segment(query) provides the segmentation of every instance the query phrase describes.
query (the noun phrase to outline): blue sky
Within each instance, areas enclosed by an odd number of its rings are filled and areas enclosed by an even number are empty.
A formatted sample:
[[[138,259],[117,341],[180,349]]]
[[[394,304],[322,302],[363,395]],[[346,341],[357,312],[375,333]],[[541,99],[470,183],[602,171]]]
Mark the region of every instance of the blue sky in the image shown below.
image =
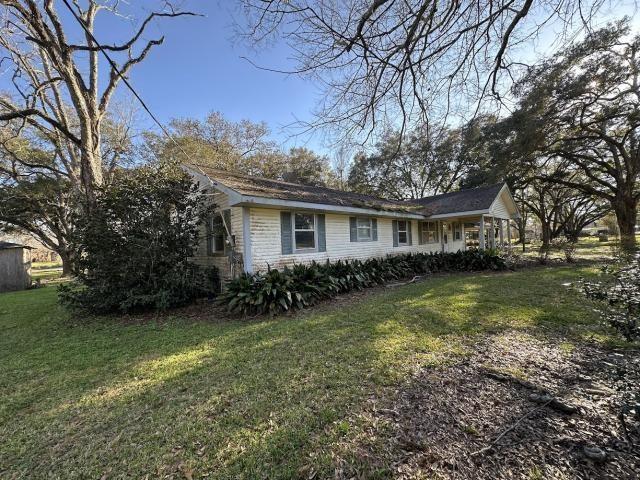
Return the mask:
[[[265,121],[271,129],[272,137],[288,146],[303,144],[321,152],[330,154],[330,150],[321,143],[320,134],[310,138],[291,138],[291,131],[282,128],[298,119],[310,119],[319,93],[313,84],[300,78],[258,69],[242,57],[246,55],[260,65],[280,69],[292,67],[286,45],[275,45],[262,51],[251,50],[234,36],[233,19],[235,1],[184,0],[184,8],[203,13],[203,18],[184,18],[157,20],[149,30],[147,37],[165,35],[165,43],[154,51],[145,62],[137,67],[132,74],[132,82],[154,112],[164,123],[175,117],[203,117],[212,110],[220,110],[226,118],[236,121],[245,118],[255,121]],[[535,45],[535,53],[528,49],[521,54],[530,61],[533,57],[546,54],[555,38],[551,30]],[[127,23],[117,18],[107,33],[121,34],[120,38],[135,30],[137,23]],[[628,6],[605,11],[601,23],[612,17],[618,18],[625,14],[634,15],[632,0],[621,0],[628,2]],[[136,3],[136,8],[152,8],[156,2],[148,0]],[[133,10],[133,15],[139,19],[144,16],[140,10]],[[105,30],[98,28],[98,33],[103,35],[103,42]]]
[[[322,144],[320,135],[310,138],[291,138],[291,131],[282,128],[298,119],[309,120],[319,92],[313,84],[300,78],[258,69],[241,57],[247,55],[258,64],[283,70],[292,66],[287,46],[277,44],[262,51],[251,50],[234,36],[232,11],[235,1],[184,0],[183,8],[204,14],[198,18],[188,17],[173,19],[160,19],[152,23],[145,36],[146,40],[165,35],[165,43],[153,50],[146,60],[132,71],[131,82],[155,114],[165,123],[176,117],[203,117],[210,111],[219,110],[227,119],[237,121],[245,118],[256,122],[263,121],[269,125],[273,138],[286,146],[305,145],[322,153],[331,154],[330,149]],[[158,6],[157,0],[137,0],[121,4],[131,16],[131,20],[103,13],[97,20],[96,34],[101,43],[112,43],[128,39],[137,29],[145,13]],[[67,26],[75,26],[75,21],[65,12],[63,2],[55,3]],[[633,14],[633,8],[629,6],[607,12],[618,18],[624,14]],[[536,54],[540,55],[545,53],[552,38],[544,39],[536,47]],[[144,127],[153,127],[151,120],[141,112],[139,117]],[[122,85],[118,94],[121,99],[133,101]],[[81,34],[77,28],[70,36]],[[5,78],[0,80],[0,85],[8,80],[5,73]],[[637,14],[634,24],[640,27]],[[103,64],[103,80],[106,73]]]
[[[246,118],[256,122],[265,121],[272,130],[272,136],[283,143],[291,135],[282,131],[282,127],[298,119],[308,119],[315,104],[316,90],[312,84],[296,77],[260,70],[241,57],[247,55],[262,65],[283,67],[289,64],[286,46],[276,45],[263,52],[251,51],[234,36],[233,18],[229,9],[218,2],[192,1],[184,6],[205,15],[201,18],[158,19],[148,31],[147,38],[165,34],[165,43],[150,54],[148,58],[132,72],[131,81],[155,114],[164,122],[176,117],[203,117],[212,110],[221,111],[227,119],[235,121]],[[133,25],[120,21],[113,24],[123,35],[135,29]],[[304,144],[306,139],[288,139],[287,145]],[[312,139],[308,146],[321,150],[320,140]]]

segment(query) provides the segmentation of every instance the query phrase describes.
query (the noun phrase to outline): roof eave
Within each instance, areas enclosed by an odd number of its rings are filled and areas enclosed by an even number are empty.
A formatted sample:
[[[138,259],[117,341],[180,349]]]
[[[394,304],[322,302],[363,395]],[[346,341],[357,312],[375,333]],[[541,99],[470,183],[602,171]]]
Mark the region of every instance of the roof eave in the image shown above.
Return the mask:
[[[425,219],[425,215],[418,213],[384,210],[378,209],[336,205],[289,200],[253,196],[241,195],[241,202],[230,204],[233,206],[260,206],[268,208],[274,208],[279,207],[329,212],[345,213],[349,213],[365,215],[373,215],[381,217],[400,218],[405,218],[421,220]]]

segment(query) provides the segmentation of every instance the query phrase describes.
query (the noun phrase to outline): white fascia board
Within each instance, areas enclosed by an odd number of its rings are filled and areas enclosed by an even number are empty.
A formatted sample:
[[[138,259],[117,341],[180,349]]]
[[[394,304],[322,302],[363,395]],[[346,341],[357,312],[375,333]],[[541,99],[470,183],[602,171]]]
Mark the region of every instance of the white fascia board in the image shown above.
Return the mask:
[[[450,213],[433,215],[426,218],[428,219],[438,219],[455,218],[467,216],[487,215],[491,214],[489,210],[473,210],[475,211],[456,212]]]
[[[332,212],[341,213],[357,214],[370,216],[415,219],[421,220],[426,218],[421,214],[385,211],[366,208],[333,205],[296,201],[250,196],[242,196],[241,200],[236,206],[259,206],[269,208],[277,207],[287,209],[314,210],[332,213]]]
[[[183,165],[182,168],[195,178],[196,178],[201,185],[208,185],[221,192],[228,196],[230,206],[234,205],[241,202],[242,196],[236,191],[212,179],[202,172],[194,169],[188,166]]]

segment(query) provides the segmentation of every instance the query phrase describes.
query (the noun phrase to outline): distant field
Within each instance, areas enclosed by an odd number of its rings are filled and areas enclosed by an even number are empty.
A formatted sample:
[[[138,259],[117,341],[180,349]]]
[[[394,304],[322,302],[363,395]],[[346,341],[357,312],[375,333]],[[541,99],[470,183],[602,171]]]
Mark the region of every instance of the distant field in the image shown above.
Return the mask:
[[[62,275],[62,263],[58,261],[56,262],[32,262],[31,269],[31,274],[33,281],[37,281],[46,282],[59,279]]]
[[[580,259],[587,260],[609,259],[613,257],[618,248],[618,240],[614,237],[609,237],[609,241],[604,242],[600,242],[597,237],[581,237],[578,243],[576,251],[576,257]],[[542,242],[534,241],[526,246],[523,255],[527,257],[537,257]],[[550,258],[564,259],[563,251],[553,250],[550,254]],[[515,244],[515,252],[522,252],[522,244]],[[640,235],[636,235],[637,241],[640,245]]]

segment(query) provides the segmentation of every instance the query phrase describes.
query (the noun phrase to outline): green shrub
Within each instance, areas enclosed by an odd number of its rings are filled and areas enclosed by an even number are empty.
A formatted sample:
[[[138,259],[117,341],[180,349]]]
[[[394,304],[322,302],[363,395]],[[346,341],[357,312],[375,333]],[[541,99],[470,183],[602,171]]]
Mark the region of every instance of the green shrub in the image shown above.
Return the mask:
[[[168,166],[149,166],[118,173],[112,183],[99,191],[94,205],[75,220],[76,232],[71,241],[78,260],[78,274],[76,282],[61,285],[58,298],[64,305],[96,313],[141,311],[151,309],[165,309],[186,304],[196,298],[213,294],[219,287],[218,273],[215,268],[204,269],[190,262],[198,242],[198,226],[206,214],[205,202],[196,185],[182,170]]]
[[[595,301],[599,304],[598,310],[603,321],[614,328],[628,341],[634,341],[640,338],[640,253],[619,265],[602,267],[606,278],[601,281],[581,281],[580,286],[586,297]]]
[[[503,270],[507,268],[505,261],[494,251],[467,251],[452,253],[416,253],[363,260],[341,260],[331,263],[319,264],[314,262],[308,265],[298,265],[280,270],[270,269],[263,273],[244,274],[228,283],[225,291],[220,298],[220,302],[226,305],[230,311],[246,315],[263,314],[273,315],[293,309],[305,308],[325,299],[333,297],[339,294],[371,287],[395,280],[432,273],[447,271]]]

